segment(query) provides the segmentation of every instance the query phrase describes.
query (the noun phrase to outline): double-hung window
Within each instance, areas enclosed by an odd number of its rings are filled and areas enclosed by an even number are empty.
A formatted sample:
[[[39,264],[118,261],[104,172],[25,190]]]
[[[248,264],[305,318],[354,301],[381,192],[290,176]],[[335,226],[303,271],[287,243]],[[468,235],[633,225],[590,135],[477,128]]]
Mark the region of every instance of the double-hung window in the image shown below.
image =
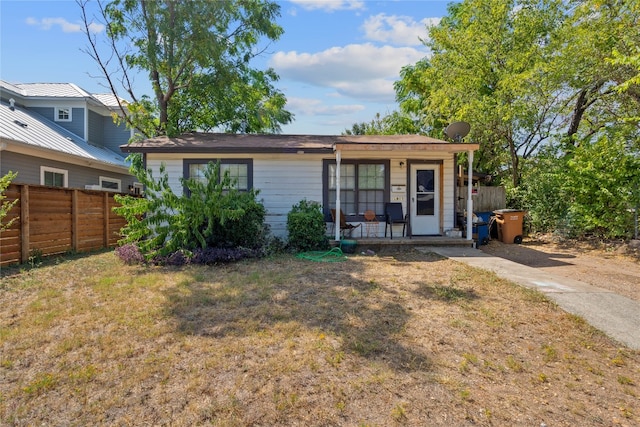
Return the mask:
[[[340,193],[341,209],[345,214],[353,219],[362,219],[364,212],[371,210],[380,216],[384,215],[384,204],[389,198],[389,161],[365,160],[343,160],[340,166]],[[337,189],[336,170],[337,166],[334,160],[326,160],[324,166],[324,180],[323,203],[327,212],[336,207],[336,195]]]
[[[247,191],[253,187],[253,163],[251,159],[220,159],[219,175],[217,177],[218,182],[228,172],[232,182],[232,186],[239,191]],[[216,163],[218,159],[189,159],[184,161],[184,178],[193,178],[204,181],[205,177],[204,171],[206,170],[208,163]]]

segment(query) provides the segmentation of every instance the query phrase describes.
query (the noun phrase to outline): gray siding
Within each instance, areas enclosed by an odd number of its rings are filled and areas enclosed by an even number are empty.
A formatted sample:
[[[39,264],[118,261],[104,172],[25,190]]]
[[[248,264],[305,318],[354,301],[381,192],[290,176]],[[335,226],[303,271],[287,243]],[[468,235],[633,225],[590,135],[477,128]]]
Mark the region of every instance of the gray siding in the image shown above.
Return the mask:
[[[72,122],[56,122],[54,118],[55,108],[51,107],[34,107],[29,109],[29,110],[37,113],[60,126],[84,139],[85,138],[84,131],[84,108],[72,108]]]
[[[16,153],[5,151],[0,152],[0,174],[5,175],[8,171],[19,172],[14,183],[40,185],[40,166],[46,166],[54,168],[63,169],[68,171],[68,180],[69,188],[77,188],[84,189],[86,185],[99,184],[99,177],[103,176],[115,179],[120,179],[122,183],[122,189],[125,193],[130,185],[134,183],[135,178],[129,175],[116,173],[62,162],[54,161],[42,158],[28,156]]]
[[[97,145],[103,145],[103,117],[100,115],[92,111],[89,111],[88,124],[88,131],[89,135],[88,142]]]
[[[89,111],[89,142],[93,144],[109,149],[114,152],[121,154],[120,146],[127,144],[130,138],[130,132],[124,124],[119,126],[114,123],[112,116],[103,116],[93,111]]]
[[[120,148],[120,146],[128,143],[131,135],[130,130],[122,123],[119,127],[113,121],[112,117],[102,117],[103,123],[103,137],[102,142],[104,147],[122,155]]]

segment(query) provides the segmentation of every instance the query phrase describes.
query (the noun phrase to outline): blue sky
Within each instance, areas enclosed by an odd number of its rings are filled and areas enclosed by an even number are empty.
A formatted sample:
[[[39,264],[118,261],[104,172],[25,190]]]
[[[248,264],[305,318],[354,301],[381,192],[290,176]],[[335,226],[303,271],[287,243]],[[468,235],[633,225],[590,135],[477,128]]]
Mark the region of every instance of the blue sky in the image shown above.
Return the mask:
[[[376,1],[340,0],[280,0],[281,16],[278,22],[285,32],[278,41],[266,46],[266,50],[256,62],[257,67],[273,67],[280,78],[276,85],[287,97],[287,109],[295,114],[295,123],[283,127],[283,134],[339,134],[356,123],[372,120],[376,113],[385,114],[397,109],[393,87],[402,66],[414,63],[429,53],[419,39],[427,37],[427,25],[436,24],[446,11],[449,0],[398,0]],[[86,36],[80,32],[80,10],[74,0],[56,1],[0,0],[0,78],[11,83],[66,82],[74,83],[91,93],[104,93],[97,66],[83,50],[87,45]],[[150,94],[150,87],[143,77],[138,77],[137,92]]]

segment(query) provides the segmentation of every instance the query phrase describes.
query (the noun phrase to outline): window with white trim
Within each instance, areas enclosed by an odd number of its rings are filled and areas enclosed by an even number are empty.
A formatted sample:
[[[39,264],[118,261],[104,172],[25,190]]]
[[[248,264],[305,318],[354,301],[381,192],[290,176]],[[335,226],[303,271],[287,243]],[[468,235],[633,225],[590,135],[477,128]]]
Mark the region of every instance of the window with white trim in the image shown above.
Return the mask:
[[[99,179],[99,184],[102,190],[108,191],[121,192],[121,180],[108,177],[100,176]]]
[[[340,188],[341,210],[352,220],[363,219],[364,213],[368,210],[373,210],[375,214],[380,216],[384,215],[384,203],[389,200],[389,161],[363,160],[347,160],[340,163]],[[336,179],[336,162],[331,160],[324,160],[324,180],[323,203],[327,212],[335,208],[337,184]]]
[[[72,121],[72,109],[69,107],[56,107],[55,109],[55,113],[54,117],[55,121],[60,122],[68,122]]]
[[[43,185],[57,187],[68,187],[68,171],[66,170],[44,166],[40,166],[40,184]]]

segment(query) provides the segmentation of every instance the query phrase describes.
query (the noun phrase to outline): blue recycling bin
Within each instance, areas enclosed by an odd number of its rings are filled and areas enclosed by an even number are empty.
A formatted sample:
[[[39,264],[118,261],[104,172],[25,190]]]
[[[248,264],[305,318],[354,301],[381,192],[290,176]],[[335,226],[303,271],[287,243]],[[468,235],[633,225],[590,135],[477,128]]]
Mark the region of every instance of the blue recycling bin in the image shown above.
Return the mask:
[[[489,225],[492,213],[490,212],[477,212],[475,213],[479,220],[478,222],[473,223],[472,231],[473,235],[477,242],[478,246],[488,244],[490,239],[489,230]]]

